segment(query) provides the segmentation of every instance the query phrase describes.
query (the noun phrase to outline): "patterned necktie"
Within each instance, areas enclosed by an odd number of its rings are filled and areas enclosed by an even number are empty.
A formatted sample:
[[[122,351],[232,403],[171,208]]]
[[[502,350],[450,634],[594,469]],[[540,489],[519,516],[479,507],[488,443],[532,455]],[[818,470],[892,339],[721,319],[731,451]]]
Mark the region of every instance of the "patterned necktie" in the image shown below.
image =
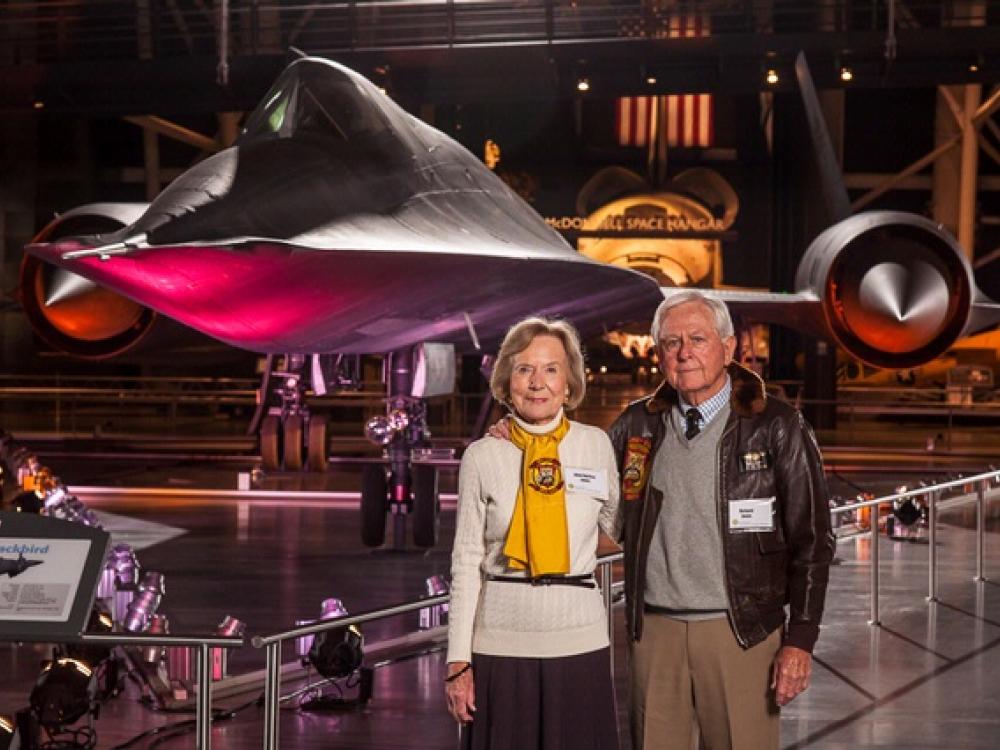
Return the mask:
[[[701,431],[700,422],[703,418],[700,412],[697,408],[691,407],[685,413],[685,435],[686,439],[691,440]]]

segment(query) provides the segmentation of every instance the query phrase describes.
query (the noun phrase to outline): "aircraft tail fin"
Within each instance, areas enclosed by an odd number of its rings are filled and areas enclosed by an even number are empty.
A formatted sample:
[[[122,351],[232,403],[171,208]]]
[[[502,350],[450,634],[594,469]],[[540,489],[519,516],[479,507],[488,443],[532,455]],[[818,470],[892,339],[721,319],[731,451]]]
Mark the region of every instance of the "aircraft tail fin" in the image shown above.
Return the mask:
[[[847,191],[811,74],[804,53],[800,51],[795,61],[795,71],[808,125],[808,130],[824,202],[830,214],[830,224],[843,220],[851,215],[850,204]]]

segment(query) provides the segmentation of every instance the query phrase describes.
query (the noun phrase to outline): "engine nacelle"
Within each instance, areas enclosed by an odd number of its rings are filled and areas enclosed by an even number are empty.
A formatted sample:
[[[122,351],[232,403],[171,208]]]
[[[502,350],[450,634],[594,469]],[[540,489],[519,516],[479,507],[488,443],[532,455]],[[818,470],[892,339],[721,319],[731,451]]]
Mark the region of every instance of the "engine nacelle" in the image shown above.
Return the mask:
[[[859,213],[825,230],[811,243],[801,262],[795,279],[798,292],[815,294],[821,300],[827,326],[839,345],[858,359],[881,368],[905,368],[922,364],[943,354],[961,336],[969,320],[975,293],[973,271],[960,246],[946,230],[929,220],[910,213],[887,211]]]
[[[57,268],[27,254],[22,260],[19,286],[22,306],[32,327],[47,344],[57,350],[74,356],[97,359],[111,357],[131,349],[147,336],[157,317],[155,312],[64,269]],[[104,234],[115,231],[134,222],[147,209],[147,204],[92,204],[76,208],[57,217],[38,233],[33,242],[49,241],[69,236]]]

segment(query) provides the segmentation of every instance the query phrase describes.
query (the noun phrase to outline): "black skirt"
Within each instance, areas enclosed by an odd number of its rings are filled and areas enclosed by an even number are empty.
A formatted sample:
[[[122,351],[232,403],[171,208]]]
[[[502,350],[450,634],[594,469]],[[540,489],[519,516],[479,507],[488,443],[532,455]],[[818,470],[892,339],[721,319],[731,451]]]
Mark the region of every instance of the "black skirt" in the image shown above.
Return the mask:
[[[465,750],[619,750],[614,690],[610,669],[609,648],[573,656],[550,658],[522,658],[473,654],[473,661],[476,709],[473,722],[462,727],[460,746]]]

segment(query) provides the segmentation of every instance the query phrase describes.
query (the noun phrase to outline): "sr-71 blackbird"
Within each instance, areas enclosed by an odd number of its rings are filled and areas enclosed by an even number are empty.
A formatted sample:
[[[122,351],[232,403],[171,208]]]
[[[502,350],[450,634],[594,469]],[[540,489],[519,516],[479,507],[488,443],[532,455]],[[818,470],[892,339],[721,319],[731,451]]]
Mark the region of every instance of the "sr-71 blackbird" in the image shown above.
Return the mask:
[[[23,573],[30,568],[43,564],[44,560],[36,560],[26,559],[21,553],[17,559],[12,559],[0,558],[0,576],[5,575],[13,578]]]
[[[523,201],[459,143],[403,111],[367,79],[335,62],[305,57],[290,64],[249,118],[238,142],[184,172],[150,204],[98,204],[69,211],[44,229],[27,250],[20,281],[25,312],[40,335],[58,349],[86,356],[110,356],[140,342],[161,315],[234,346],[267,354],[301,366],[308,355],[387,353],[388,416],[372,424],[368,434],[386,445],[390,469],[366,467],[362,491],[363,539],[373,546],[384,541],[387,509],[394,511],[396,545],[401,544],[407,512],[412,512],[415,542],[422,547],[435,543],[438,507],[435,470],[427,464],[411,464],[411,450],[427,443],[423,397],[451,387],[455,349],[491,351],[509,324],[530,313],[568,317],[586,334],[649,318],[664,293],[651,278],[624,268],[595,263],[577,253]],[[948,233],[918,215],[878,211],[847,217],[846,210],[832,210],[837,223],[814,241],[801,262],[795,295],[739,294],[731,297],[735,309],[761,321],[785,323],[833,339],[858,358],[882,367],[907,367],[938,355],[960,336],[996,321],[996,306],[977,292],[967,260]],[[261,449],[265,466],[325,468],[327,443],[324,417],[308,414],[301,400],[301,372],[285,370],[278,379],[282,407],[262,420]],[[804,64],[803,95],[809,111],[811,82]],[[842,203],[835,190],[823,198],[832,205]]]

